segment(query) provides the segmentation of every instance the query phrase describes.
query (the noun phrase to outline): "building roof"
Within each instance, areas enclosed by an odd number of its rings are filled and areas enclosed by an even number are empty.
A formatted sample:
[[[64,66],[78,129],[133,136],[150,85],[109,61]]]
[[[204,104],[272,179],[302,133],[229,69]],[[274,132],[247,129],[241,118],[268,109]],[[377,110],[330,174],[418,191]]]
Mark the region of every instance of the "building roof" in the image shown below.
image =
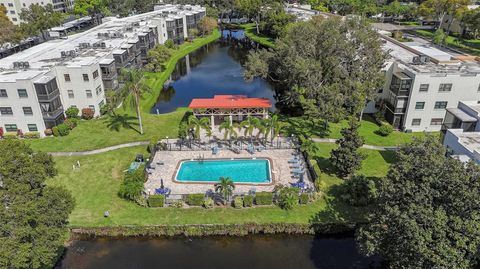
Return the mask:
[[[236,108],[271,108],[272,105],[269,99],[263,98],[249,98],[243,95],[215,95],[214,98],[194,99],[190,102],[189,108],[196,109],[222,108],[227,108],[231,109]]]
[[[458,108],[447,108],[446,110],[452,114],[463,122],[477,122],[477,119],[469,115],[462,110]]]

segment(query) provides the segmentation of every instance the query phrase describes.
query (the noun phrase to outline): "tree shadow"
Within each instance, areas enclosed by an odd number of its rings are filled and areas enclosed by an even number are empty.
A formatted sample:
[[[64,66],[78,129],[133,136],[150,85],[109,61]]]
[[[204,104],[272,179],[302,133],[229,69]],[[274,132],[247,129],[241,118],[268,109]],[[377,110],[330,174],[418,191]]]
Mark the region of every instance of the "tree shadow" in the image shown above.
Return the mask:
[[[285,118],[281,120],[287,123],[286,124],[283,129],[288,135],[294,134],[295,135],[303,135],[304,137],[308,137],[315,136],[323,138],[324,137],[329,137],[330,131],[323,121],[319,120],[310,121],[299,117],[294,118]]]
[[[380,154],[385,161],[386,163],[391,164],[395,163],[397,159],[397,152],[394,150],[383,150],[385,151],[380,151]]]
[[[119,132],[122,128],[126,129],[130,129],[133,130],[139,134],[140,134],[140,131],[136,128],[133,126],[139,126],[139,124],[136,117],[126,114],[121,115],[115,114],[111,115],[109,115],[106,119],[107,126],[110,130]]]

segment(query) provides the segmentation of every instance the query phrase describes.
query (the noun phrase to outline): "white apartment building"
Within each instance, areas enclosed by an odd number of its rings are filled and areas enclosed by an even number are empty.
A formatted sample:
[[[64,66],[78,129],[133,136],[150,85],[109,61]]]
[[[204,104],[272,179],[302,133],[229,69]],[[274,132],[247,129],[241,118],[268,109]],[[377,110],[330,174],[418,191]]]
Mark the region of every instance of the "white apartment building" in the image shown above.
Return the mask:
[[[105,89],[117,89],[119,69],[127,67],[139,67],[146,62],[147,51],[156,45],[164,43],[169,38],[180,44],[188,35],[188,29],[196,26],[201,17],[205,16],[205,8],[197,6],[164,5],[151,12],[124,18],[105,18],[103,24],[81,33],[46,42],[0,60],[0,127],[9,132],[20,130],[24,132],[33,131],[43,132],[46,128],[50,128],[64,121],[64,110],[72,106],[79,108],[93,108],[96,117],[100,115],[100,107],[105,103]]]
[[[419,38],[413,38],[413,42],[400,42],[392,38],[382,35],[384,42],[384,47],[389,53],[391,57],[384,69],[386,76],[385,86],[379,92],[379,98],[376,105],[384,108],[386,119],[397,129],[414,132],[425,131],[439,131],[443,123],[446,107],[456,107],[459,101],[480,101],[480,58],[432,46],[429,42]]]
[[[73,9],[74,0],[0,0],[0,5],[6,6],[7,12],[7,17],[11,20],[13,24],[17,25],[21,22],[19,14],[23,8],[29,8],[30,5],[37,4],[44,6],[48,4],[52,4],[55,11],[64,12],[69,11]]]

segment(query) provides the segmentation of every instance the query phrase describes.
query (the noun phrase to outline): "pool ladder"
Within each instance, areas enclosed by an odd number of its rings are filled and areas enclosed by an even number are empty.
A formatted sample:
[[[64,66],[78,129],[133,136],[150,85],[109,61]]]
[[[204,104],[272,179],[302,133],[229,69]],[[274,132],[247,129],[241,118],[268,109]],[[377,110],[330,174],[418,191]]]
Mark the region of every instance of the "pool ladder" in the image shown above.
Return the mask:
[[[204,162],[205,158],[203,154],[201,156],[199,153],[198,160],[201,164],[202,163]]]

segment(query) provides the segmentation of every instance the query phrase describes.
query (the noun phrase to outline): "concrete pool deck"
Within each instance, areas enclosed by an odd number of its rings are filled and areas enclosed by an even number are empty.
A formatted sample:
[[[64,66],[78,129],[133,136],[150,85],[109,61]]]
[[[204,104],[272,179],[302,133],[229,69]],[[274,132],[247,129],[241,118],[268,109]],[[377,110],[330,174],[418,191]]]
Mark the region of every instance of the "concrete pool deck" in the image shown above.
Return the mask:
[[[249,159],[254,158],[267,158],[271,160],[271,171],[273,179],[272,184],[266,185],[244,184],[237,184],[233,193],[238,194],[247,193],[254,188],[256,192],[265,191],[272,191],[277,184],[289,185],[298,181],[298,178],[292,178],[291,169],[288,161],[292,159],[295,149],[281,149],[263,150],[252,155],[244,150],[237,154],[227,149],[221,149],[216,155],[212,155],[212,151],[158,151],[156,154],[152,163],[155,167],[149,174],[147,182],[145,184],[145,189],[148,194],[154,194],[156,188],[160,188],[161,184],[161,179],[163,179],[164,186],[171,189],[171,195],[199,193],[205,193],[208,191],[214,191],[214,183],[182,183],[174,181],[179,163],[183,160],[197,159],[201,158],[208,159],[220,159],[243,158]],[[305,172],[304,179],[308,186],[313,186],[308,171],[304,168]],[[302,163],[305,168],[305,161],[302,156]],[[161,166],[156,163],[163,163]]]

